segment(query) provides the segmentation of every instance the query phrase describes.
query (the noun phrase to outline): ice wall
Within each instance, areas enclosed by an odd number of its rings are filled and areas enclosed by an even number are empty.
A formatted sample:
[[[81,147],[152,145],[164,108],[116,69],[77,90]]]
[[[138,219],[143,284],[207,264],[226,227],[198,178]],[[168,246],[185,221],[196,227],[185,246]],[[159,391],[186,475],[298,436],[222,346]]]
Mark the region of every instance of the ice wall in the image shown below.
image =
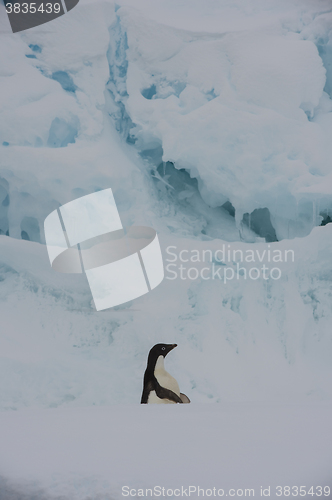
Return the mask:
[[[327,137],[331,132],[332,102],[330,98],[330,13],[314,11],[314,3],[308,2],[306,15],[301,17],[300,12],[286,9],[282,16],[275,5],[275,18],[260,18],[260,26],[250,23],[250,14],[243,30],[233,23],[217,32],[199,32],[177,29],[157,22],[128,7],[123,7],[117,11],[117,19],[110,32],[125,33],[125,41],[119,50],[110,51],[111,67],[120,68],[117,75],[111,70],[112,94],[122,110],[117,122],[125,116],[134,123],[125,136],[141,151],[162,150],[162,155],[157,161],[172,162],[177,169],[184,169],[197,179],[201,196],[209,207],[220,207],[227,201],[233,205],[239,230],[245,214],[251,214],[260,209],[268,210],[277,239],[290,238],[307,235],[331,209],[331,197],[325,188],[321,190],[322,178],[330,186],[330,169],[331,148]],[[258,13],[263,6],[257,4]]]
[[[150,2],[142,1],[139,12],[124,0],[116,7],[110,2],[98,2],[90,16],[91,2],[86,1],[75,15],[56,21],[62,32],[55,43],[50,25],[18,35],[4,35],[6,50],[1,52],[1,118],[0,131],[1,157],[1,186],[9,192],[0,216],[0,232],[17,238],[26,237],[43,241],[41,226],[46,214],[73,195],[72,189],[87,192],[100,187],[97,182],[93,187],[85,173],[77,183],[62,169],[63,157],[74,157],[86,141],[95,141],[103,132],[103,111],[107,111],[120,135],[141,154],[147,174],[163,192],[163,200],[168,209],[182,217],[181,233],[255,241],[255,236],[266,237],[265,232],[257,231],[263,212],[272,227],[266,231],[268,241],[304,236],[332,214],[330,168],[331,149],[330,140],[332,114],[330,52],[330,14],[326,1],[319,11],[314,2],[306,2],[304,16],[296,3],[264,6],[258,2],[254,9],[247,11],[241,3],[235,7],[227,4],[218,31],[209,5],[210,28],[204,21],[205,31],[198,31],[199,4],[185,18],[180,8],[178,20],[170,20],[171,5],[168,10],[161,2],[157,12]],[[172,174],[175,185],[183,184],[181,176],[176,180],[177,170],[190,174],[183,190],[171,189],[163,171],[166,164],[176,167]],[[234,208],[235,221],[231,221],[224,212],[225,202]],[[24,152],[24,163],[14,160],[17,146]],[[41,183],[46,163],[51,174]],[[24,216],[32,219],[31,237]],[[100,33],[96,40],[93,34],[95,28]],[[198,180],[195,186],[189,178]],[[39,201],[43,197],[41,213]]]

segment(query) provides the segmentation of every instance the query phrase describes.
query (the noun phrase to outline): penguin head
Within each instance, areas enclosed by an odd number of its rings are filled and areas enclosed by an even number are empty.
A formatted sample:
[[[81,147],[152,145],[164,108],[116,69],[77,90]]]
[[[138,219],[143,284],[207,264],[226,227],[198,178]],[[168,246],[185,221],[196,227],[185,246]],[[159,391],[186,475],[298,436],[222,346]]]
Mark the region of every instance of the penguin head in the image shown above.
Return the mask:
[[[150,366],[154,365],[159,357],[159,356],[163,356],[165,358],[168,353],[178,345],[176,344],[164,344],[160,343],[153,346],[149,353],[148,360],[148,367],[150,364]]]
[[[178,346],[176,345],[178,344],[156,344],[150,351],[151,354],[153,352],[157,357],[161,355],[164,357],[173,349]]]

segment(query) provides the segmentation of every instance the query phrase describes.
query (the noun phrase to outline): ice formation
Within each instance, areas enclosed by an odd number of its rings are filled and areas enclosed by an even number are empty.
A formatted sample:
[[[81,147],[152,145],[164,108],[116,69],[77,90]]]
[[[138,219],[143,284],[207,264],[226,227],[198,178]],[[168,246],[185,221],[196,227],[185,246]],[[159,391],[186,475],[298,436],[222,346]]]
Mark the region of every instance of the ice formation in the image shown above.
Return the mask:
[[[184,2],[157,0],[119,0],[116,5],[108,0],[82,0],[73,11],[51,23],[13,35],[0,33],[0,293],[1,297],[0,372],[0,409],[75,407],[139,402],[147,351],[159,341],[179,344],[168,367],[193,402],[224,404],[239,401],[263,401],[283,402],[329,400],[332,395],[331,277],[332,207],[331,133],[332,129],[331,4],[326,0],[260,0],[216,3],[212,0]],[[245,251],[294,251],[294,261],[280,262],[281,279],[244,279],[249,263],[231,281],[192,279],[187,275],[191,262],[182,262],[186,279],[167,279],[149,295],[113,310],[96,313],[85,276],[56,274],[49,266],[42,223],[52,211],[74,199],[111,186],[123,226],[139,225],[153,227],[158,233],[167,267],[169,246],[189,252],[217,251],[223,247]],[[236,271],[237,262],[233,259],[226,265],[215,260],[208,264],[224,271],[226,267]]]

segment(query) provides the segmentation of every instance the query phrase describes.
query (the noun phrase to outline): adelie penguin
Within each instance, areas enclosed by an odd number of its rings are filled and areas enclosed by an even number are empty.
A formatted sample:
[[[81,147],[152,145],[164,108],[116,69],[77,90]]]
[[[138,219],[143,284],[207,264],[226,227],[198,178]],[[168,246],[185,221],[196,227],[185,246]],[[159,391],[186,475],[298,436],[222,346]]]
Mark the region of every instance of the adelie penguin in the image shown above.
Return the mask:
[[[177,346],[177,344],[156,344],[149,352],[147,367],[144,375],[143,394],[142,392],[141,404],[164,404],[191,403],[188,397],[180,392],[178,382],[164,369],[164,359],[169,352]]]

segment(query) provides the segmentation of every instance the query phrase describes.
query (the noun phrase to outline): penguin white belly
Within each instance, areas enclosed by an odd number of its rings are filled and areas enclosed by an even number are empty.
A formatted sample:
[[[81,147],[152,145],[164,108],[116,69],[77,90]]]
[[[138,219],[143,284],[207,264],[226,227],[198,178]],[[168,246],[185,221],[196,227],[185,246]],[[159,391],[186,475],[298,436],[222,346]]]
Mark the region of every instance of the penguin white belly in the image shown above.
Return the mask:
[[[180,397],[180,391],[178,383],[175,378],[170,375],[164,368],[164,357],[159,355],[155,368],[154,374],[160,386],[171,390]],[[161,399],[156,395],[155,391],[151,391],[148,399],[148,403],[161,404],[176,404],[175,402],[167,399]]]
[[[151,391],[148,398],[148,404],[176,404],[175,402],[167,399],[162,399],[157,396],[155,391]]]

